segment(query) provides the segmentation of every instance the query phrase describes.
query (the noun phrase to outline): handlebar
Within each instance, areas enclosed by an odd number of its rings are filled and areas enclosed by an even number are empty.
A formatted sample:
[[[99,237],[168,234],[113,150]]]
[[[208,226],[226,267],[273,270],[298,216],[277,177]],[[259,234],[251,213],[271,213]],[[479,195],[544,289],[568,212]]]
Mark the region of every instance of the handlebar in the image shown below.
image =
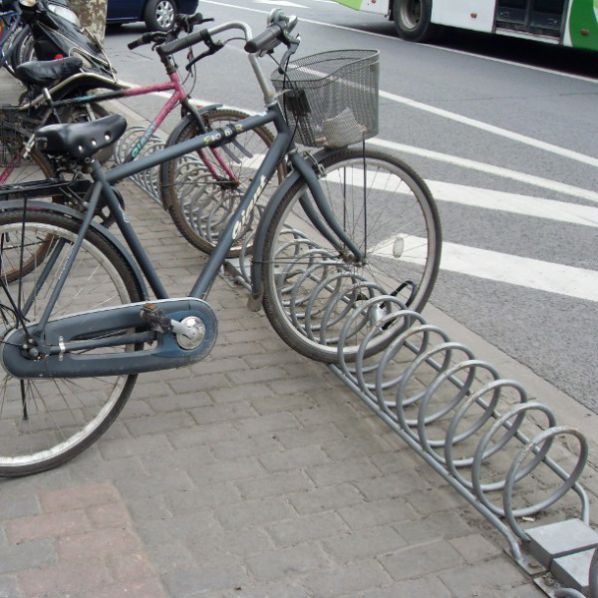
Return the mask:
[[[196,13],[192,15],[185,15],[181,14],[177,15],[173,28],[168,32],[155,31],[146,33],[137,39],[131,42],[127,45],[130,50],[151,43],[161,44],[176,40],[181,32],[184,31],[188,33],[192,32],[194,26],[214,20],[210,18],[204,18],[201,13]]]

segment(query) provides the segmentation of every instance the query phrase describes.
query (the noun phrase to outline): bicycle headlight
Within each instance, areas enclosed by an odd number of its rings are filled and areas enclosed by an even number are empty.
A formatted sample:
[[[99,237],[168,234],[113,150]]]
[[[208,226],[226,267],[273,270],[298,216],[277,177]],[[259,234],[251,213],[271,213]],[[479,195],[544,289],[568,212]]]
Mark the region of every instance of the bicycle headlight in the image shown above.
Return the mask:
[[[37,0],[19,0],[19,4],[24,7],[27,8],[32,8],[36,6],[37,4]]]

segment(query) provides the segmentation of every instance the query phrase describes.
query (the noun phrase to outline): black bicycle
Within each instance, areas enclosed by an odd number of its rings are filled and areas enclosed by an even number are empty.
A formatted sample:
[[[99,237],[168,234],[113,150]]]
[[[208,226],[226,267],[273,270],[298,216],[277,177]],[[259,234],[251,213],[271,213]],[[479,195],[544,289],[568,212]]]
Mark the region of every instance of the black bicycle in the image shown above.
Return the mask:
[[[45,126],[37,132],[37,142],[49,154],[91,173],[86,191],[79,180],[52,185],[40,181],[0,189],[5,200],[0,213],[0,295],[1,333],[0,356],[4,374],[0,389],[0,475],[13,476],[37,472],[59,465],[85,449],[107,429],[125,404],[140,373],[184,366],[205,358],[217,339],[217,319],[206,298],[230,249],[245,233],[264,189],[283,161],[291,166],[290,174],[265,204],[252,243],[252,299],[262,303],[275,329],[289,345],[312,358],[330,361],[336,358],[335,331],[370,297],[390,292],[417,309],[427,300],[436,276],[440,252],[440,229],[433,199],[417,174],[394,157],[370,150],[362,141],[376,130],[377,52],[320,54],[320,60],[287,64],[300,41],[291,34],[296,21],[276,11],[265,31],[254,38],[244,22],[226,23],[163,45],[160,51],[168,55],[203,41],[214,45],[214,37],[225,32],[240,31],[265,99],[266,111],[158,151],[146,157],[105,170],[94,155],[122,135],[127,123],[117,114],[89,123]],[[144,169],[176,160],[201,148],[225,145],[244,132],[270,123],[278,131],[274,140],[187,297],[171,299],[126,215],[114,184]],[[257,60],[283,42],[288,48],[282,61],[278,93]],[[323,91],[331,111],[325,118],[299,71],[304,63],[310,76],[339,89]],[[356,148],[329,148],[313,155],[296,147],[292,136],[301,130],[301,135],[314,134],[317,142],[334,146],[361,139]],[[51,195],[85,192],[85,213],[37,199]],[[110,210],[125,244],[93,217],[101,207]],[[373,352],[388,344],[391,332],[382,325],[367,347]],[[361,327],[355,323],[354,343],[346,339],[345,358],[355,356]],[[340,98],[368,100],[366,108]],[[336,76],[321,74],[330,61]],[[364,319],[380,317],[366,311]],[[385,309],[399,308],[390,300]]]

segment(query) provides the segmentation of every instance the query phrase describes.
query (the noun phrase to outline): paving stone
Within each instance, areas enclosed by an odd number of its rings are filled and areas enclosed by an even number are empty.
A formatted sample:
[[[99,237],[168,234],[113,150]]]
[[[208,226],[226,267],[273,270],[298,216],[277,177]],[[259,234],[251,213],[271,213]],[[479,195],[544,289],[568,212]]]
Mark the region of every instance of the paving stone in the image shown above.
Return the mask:
[[[165,541],[158,543],[145,544],[148,557],[151,561],[152,565],[157,571],[160,576],[176,570],[187,570],[192,569],[197,566],[196,560],[192,555],[188,548],[184,545],[182,541]]]
[[[153,578],[157,577],[156,571],[146,553],[140,552],[125,553],[127,554],[110,555],[107,560],[113,578],[118,581],[129,581]]]
[[[326,552],[330,553],[335,560],[342,563],[352,561],[366,559],[402,548],[407,544],[396,531],[391,527],[385,525],[364,528],[323,540],[322,544]]]
[[[324,447],[326,442],[333,442],[342,438],[344,436],[334,424],[325,424],[302,428],[296,427],[277,431],[276,436],[285,448],[295,448],[313,445]]]
[[[214,510],[224,529],[240,529],[257,525],[261,526],[273,521],[290,518],[296,515],[288,501],[280,497],[267,497],[263,499],[246,501],[233,505],[221,507]]]
[[[504,556],[501,555],[483,563],[479,563],[475,568],[467,567],[460,567],[437,574],[445,585],[457,596],[466,595],[488,595],[493,591],[502,591],[518,587],[530,579]]]
[[[366,592],[360,595],[360,598],[385,598],[414,597],[454,598],[453,596],[437,577],[422,577],[421,579],[413,580],[407,580],[399,582],[387,587],[377,588]],[[466,594],[458,597],[461,598],[466,598]]]
[[[189,412],[198,424],[203,425],[215,422],[224,422],[247,418],[254,418],[257,414],[249,402],[235,402],[221,405],[212,405],[190,409]]]
[[[167,434],[168,438],[175,448],[181,448],[217,442],[227,438],[230,439],[240,436],[238,431],[231,423],[227,423],[212,424],[204,426],[197,425],[190,429],[178,430]]]
[[[422,492],[416,492],[406,496],[406,500],[412,505],[417,512],[425,516],[426,515],[443,511],[449,511],[463,506],[463,499],[449,486],[444,488],[428,488]]]
[[[401,521],[415,520],[417,517],[411,506],[403,501],[395,499],[388,499],[379,501],[365,502],[357,505],[340,508],[339,513],[352,529],[360,529],[371,526],[377,526],[383,524],[395,524]]]
[[[190,490],[182,490],[164,491],[164,495],[165,504],[169,511],[176,516],[183,514],[190,514],[211,507],[237,503],[241,501],[241,494],[237,487],[231,482],[222,482],[203,485],[200,485]]]
[[[39,513],[40,507],[37,496],[33,493],[21,494],[9,494],[3,492],[4,488],[0,487],[0,521],[4,521],[16,518],[35,515]]]
[[[125,504],[121,503],[111,503],[89,507],[86,512],[91,523],[95,528],[118,527],[126,527],[132,525],[130,516]]]
[[[118,492],[114,485],[106,482],[100,483],[72,484],[64,488],[55,490],[50,489],[40,491],[39,496],[39,500],[44,511],[48,512],[80,509],[84,508],[116,502],[120,500]]]
[[[212,404],[212,398],[206,391],[200,391],[185,393],[174,394],[170,391],[163,396],[147,399],[147,402],[155,413],[185,410],[205,406]]]
[[[308,474],[319,487],[323,486],[374,478],[380,475],[380,472],[369,459],[358,458],[342,461],[309,468],[307,470]]]
[[[291,585],[290,580],[285,581],[259,584],[252,582],[248,585],[244,585],[234,589],[226,591],[210,592],[201,596],[207,598],[313,598],[312,594],[302,587]]]
[[[368,500],[377,500],[387,498],[398,498],[410,494],[415,490],[421,491],[429,488],[428,482],[415,473],[408,470],[400,473],[394,473],[362,481],[356,481],[355,485]]]
[[[463,564],[463,560],[459,553],[447,542],[442,540],[432,543],[407,547],[386,555],[381,556],[379,560],[392,577],[396,580],[415,579],[426,575],[440,572],[447,569],[452,569]]]
[[[312,575],[315,570],[325,568],[329,563],[328,557],[316,546],[303,544],[292,548],[264,552],[249,556],[246,561],[249,569],[258,581],[272,580],[280,578],[287,578],[292,580],[294,576],[306,573]]]
[[[298,424],[294,416],[289,413],[276,413],[238,421],[235,424],[243,435],[247,435],[262,434],[268,432],[278,432],[287,429],[292,429],[297,428]]]
[[[451,543],[468,563],[474,563],[485,560],[498,555],[502,552],[500,545],[492,543],[479,534],[472,534],[467,536],[450,540]]]
[[[138,521],[135,528],[144,545],[151,546],[161,543],[169,543],[184,542],[195,537],[199,537],[203,534],[222,529],[221,526],[212,511],[204,510],[178,516],[174,518],[162,520]]]
[[[80,595],[109,584],[112,579],[109,571],[99,558],[75,562],[61,562],[51,567],[23,571],[18,574],[18,583],[26,596],[36,596],[40,595],[57,596]]]
[[[362,561],[355,563],[351,563],[344,566],[339,566],[329,571],[311,573],[304,583],[314,596],[323,597],[329,597],[350,593],[357,595],[373,586],[387,584],[392,580],[377,561]]]
[[[215,375],[206,374],[199,376],[195,376],[188,378],[179,378],[168,383],[175,395],[182,393],[185,394],[196,392],[208,391],[212,389],[222,389],[229,386],[227,378],[224,374],[217,374]]]
[[[166,432],[183,428],[194,426],[196,422],[185,412],[173,412],[175,413],[162,414],[159,416],[142,417],[131,420],[127,422],[127,427],[133,436],[138,436]]]
[[[293,494],[289,496],[289,500],[299,513],[313,513],[322,511],[338,509],[345,506],[363,503],[363,497],[356,488],[348,484],[341,484],[322,488],[317,488],[311,491],[297,494]]]
[[[221,460],[231,460],[236,458],[256,456],[260,459],[273,453],[279,453],[282,447],[278,440],[274,438],[272,432],[266,432],[262,434],[256,434],[246,437],[239,434],[234,440],[225,439],[221,442],[215,442],[210,444],[210,449],[215,458]]]
[[[259,455],[259,460],[267,471],[274,472],[301,469],[328,463],[331,461],[326,454],[320,447],[310,446],[284,450],[274,451]]]
[[[266,531],[254,527],[246,530],[239,529],[211,531],[198,536],[192,536],[186,539],[186,547],[198,564],[203,564],[209,562],[221,562],[237,558],[238,560],[249,555],[274,549],[274,545]]]
[[[258,478],[235,482],[244,498],[251,499],[276,495],[285,494],[301,491],[307,491],[314,488],[314,484],[302,471],[293,471],[270,474],[266,477]]]
[[[0,546],[0,574],[23,571],[32,568],[40,567],[54,563],[57,557],[53,541],[48,539],[25,542],[19,545],[9,546],[11,545]]]
[[[474,532],[467,522],[459,513],[453,511],[432,514],[424,518],[419,518],[415,521],[403,522],[396,523],[393,526],[405,540],[409,544],[418,544],[430,542],[439,539],[448,539],[465,536]]]
[[[220,460],[208,465],[204,465],[200,468],[189,470],[189,475],[199,484],[239,480],[243,479],[259,477],[263,476],[264,470],[256,457],[249,457],[236,460]]]
[[[86,592],[85,598],[166,598],[167,594],[165,592],[161,582],[157,577],[153,578],[148,578],[140,580],[124,580],[120,582]]]
[[[247,575],[243,567],[235,563],[224,563],[217,565],[208,565],[190,569],[179,569],[166,574],[161,578],[170,596],[181,598],[200,595],[210,590],[231,589],[243,586],[247,580]]]
[[[46,538],[50,538],[75,532],[90,530],[92,526],[90,520],[83,509],[69,511],[45,513],[38,515],[16,519],[9,521],[6,527],[6,531],[9,542],[16,544],[28,541]]]
[[[333,460],[341,460],[350,458],[379,455],[382,453],[388,453],[387,456],[390,460],[395,457],[395,453],[389,454],[390,448],[387,442],[382,438],[371,435],[354,438],[346,438],[326,445],[325,450],[326,454]]]
[[[102,455],[106,459],[118,459],[130,456],[142,456],[155,453],[171,452],[173,448],[165,434],[153,434],[145,436],[140,436],[118,440],[112,439],[108,441],[100,440],[98,446]]]
[[[287,396],[269,396],[251,399],[251,403],[258,413],[262,415],[278,412],[290,412],[295,413],[299,418],[299,414],[314,407],[316,403],[313,398],[303,394],[295,394]]]
[[[233,402],[241,400],[247,400],[252,401],[256,399],[275,396],[273,392],[266,384],[257,383],[251,384],[246,383],[235,387],[220,389],[213,389],[209,391],[211,396],[215,403],[222,403]],[[277,396],[276,400],[281,402],[281,398]]]
[[[266,528],[274,540],[277,546],[288,547],[304,542],[336,536],[341,533],[348,531],[348,526],[336,513],[328,511],[323,513],[318,513],[280,521],[267,525]]]
[[[139,550],[141,546],[139,538],[127,528],[104,528],[89,532],[72,535],[66,535],[57,539],[56,544],[57,552],[62,560],[91,560],[110,556],[116,554],[125,554]]]
[[[19,594],[16,576],[8,575],[0,575],[0,598],[16,598]]]

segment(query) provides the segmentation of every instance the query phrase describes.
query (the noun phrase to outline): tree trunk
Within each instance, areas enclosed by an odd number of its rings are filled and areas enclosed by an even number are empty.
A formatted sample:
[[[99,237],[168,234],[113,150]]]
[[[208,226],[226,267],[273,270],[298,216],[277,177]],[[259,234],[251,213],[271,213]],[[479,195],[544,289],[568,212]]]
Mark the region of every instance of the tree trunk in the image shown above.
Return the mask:
[[[103,42],[105,32],[106,22],[107,0],[70,0],[69,4],[78,16],[82,27],[86,30],[99,41]]]

